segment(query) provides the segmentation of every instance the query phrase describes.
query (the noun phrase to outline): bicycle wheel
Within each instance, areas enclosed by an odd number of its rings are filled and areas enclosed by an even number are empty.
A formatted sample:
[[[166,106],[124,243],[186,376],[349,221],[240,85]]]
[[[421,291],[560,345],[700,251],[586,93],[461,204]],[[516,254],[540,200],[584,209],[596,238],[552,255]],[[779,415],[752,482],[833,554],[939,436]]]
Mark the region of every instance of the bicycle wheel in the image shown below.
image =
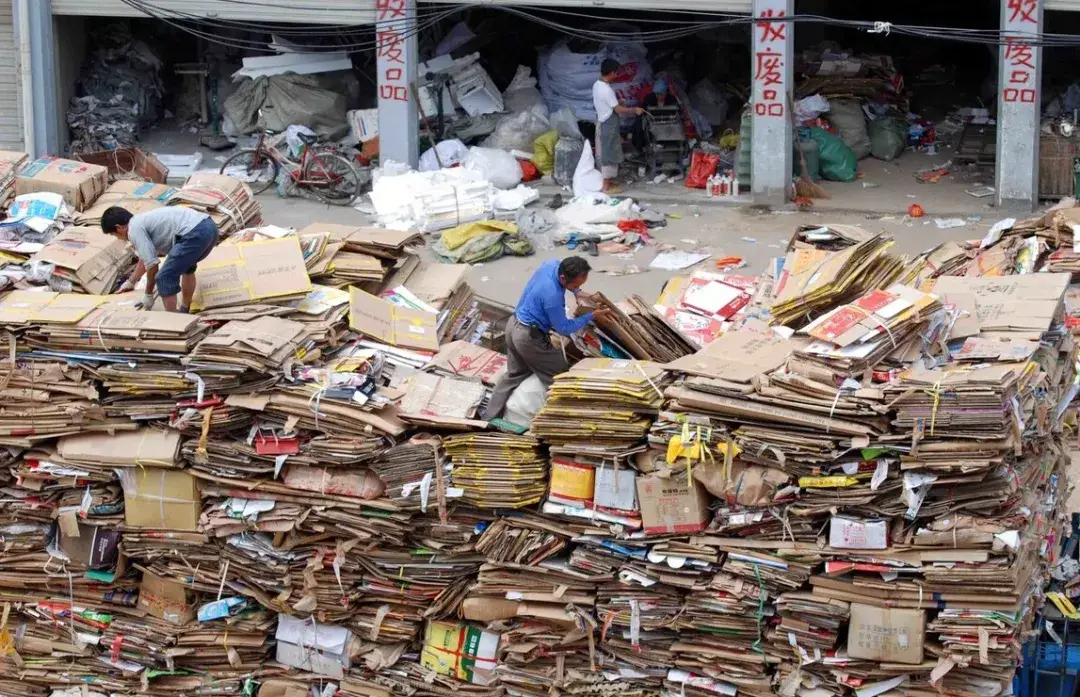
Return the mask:
[[[264,150],[246,149],[238,152],[227,159],[220,169],[220,174],[225,174],[233,176],[247,183],[254,194],[259,194],[265,191],[275,184],[279,173],[279,164]]]
[[[359,196],[361,184],[359,175],[351,161],[344,157],[334,153],[325,152],[311,155],[301,175],[301,181],[322,201],[331,205],[349,205]]]

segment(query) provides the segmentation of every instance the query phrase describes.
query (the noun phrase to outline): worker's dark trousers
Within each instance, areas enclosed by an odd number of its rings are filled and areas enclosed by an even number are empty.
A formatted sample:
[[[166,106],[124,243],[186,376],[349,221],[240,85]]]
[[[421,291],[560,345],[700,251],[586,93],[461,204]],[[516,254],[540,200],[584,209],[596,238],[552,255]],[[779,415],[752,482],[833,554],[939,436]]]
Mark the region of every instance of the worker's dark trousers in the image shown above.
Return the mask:
[[[549,336],[540,330],[519,322],[515,316],[511,316],[507,323],[506,336],[508,363],[507,372],[496,385],[484,415],[487,421],[501,416],[510,396],[516,388],[533,374],[537,375],[547,389],[552,384],[554,376],[568,370],[568,365],[562,352],[551,344]]]

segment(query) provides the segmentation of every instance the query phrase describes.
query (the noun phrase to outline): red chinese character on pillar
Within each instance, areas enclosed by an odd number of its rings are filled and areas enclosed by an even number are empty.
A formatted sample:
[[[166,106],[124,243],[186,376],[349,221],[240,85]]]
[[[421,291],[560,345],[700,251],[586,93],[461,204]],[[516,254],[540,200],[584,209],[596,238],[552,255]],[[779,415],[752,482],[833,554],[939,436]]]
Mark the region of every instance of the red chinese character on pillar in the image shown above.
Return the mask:
[[[406,0],[376,0],[376,8],[378,12],[378,20],[383,21],[399,18],[404,18],[406,15]]]
[[[773,51],[761,51],[756,53],[756,66],[755,81],[759,81],[764,85],[781,85],[783,77],[781,71],[783,67],[783,62],[781,54]]]
[[[775,41],[782,41],[786,40],[786,22],[782,21],[759,21],[755,23],[762,31],[760,39],[761,43],[767,43]],[[771,9],[766,9],[759,15],[763,19],[781,19],[786,17],[786,12],[782,11],[778,13]]]
[[[1010,65],[1015,68],[1024,67],[1035,70],[1033,49],[1031,45],[1015,37],[1006,37],[1005,59],[1010,62]]]
[[[378,31],[377,35],[378,57],[383,58],[390,62],[403,63],[402,37],[397,30],[391,28]]]
[[[379,99],[405,102],[409,101],[408,92],[404,86],[387,84],[383,84],[379,86]]]
[[[1019,21],[1037,24],[1036,12],[1038,7],[1037,0],[1009,0],[1007,6],[1010,12],[1009,22],[1014,22]]]

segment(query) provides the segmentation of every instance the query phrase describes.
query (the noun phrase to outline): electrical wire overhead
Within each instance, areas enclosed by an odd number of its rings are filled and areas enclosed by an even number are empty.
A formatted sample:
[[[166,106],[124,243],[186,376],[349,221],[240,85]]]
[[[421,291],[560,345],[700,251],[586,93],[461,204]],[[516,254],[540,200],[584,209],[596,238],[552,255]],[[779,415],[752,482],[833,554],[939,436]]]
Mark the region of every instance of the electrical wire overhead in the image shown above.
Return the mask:
[[[752,16],[720,13],[689,9],[665,10],[663,18],[633,18],[634,25],[663,28],[624,31],[582,27],[583,22],[611,22],[611,17],[579,10],[524,4],[506,5],[491,1],[438,5],[426,4],[417,8],[415,22],[397,36],[401,40],[413,38],[437,26],[444,20],[472,9],[483,8],[497,10],[534,23],[567,36],[602,43],[655,43],[676,41],[705,31],[724,27],[751,26],[760,21]],[[349,34],[376,31],[389,22],[380,18],[380,10],[374,7],[350,9],[371,16],[371,22],[363,24],[291,27],[254,21],[214,18],[162,7],[151,0],[120,0],[133,9],[210,42],[245,50],[269,50],[265,41],[219,35],[221,29],[295,37],[336,37],[339,43],[304,44],[313,51],[325,50],[353,52],[375,51],[380,44],[379,39],[339,41]],[[991,46],[1004,46],[1018,38],[1031,47],[1080,47],[1080,36],[1060,34],[1017,35],[995,29],[945,28],[874,21],[838,19],[820,15],[803,14],[769,19],[770,22],[825,24],[879,34],[885,37],[904,36]],[[225,5],[252,7],[255,15],[260,8],[281,6],[268,0],[218,0]],[[327,8],[302,3],[290,6],[299,13],[317,13]]]

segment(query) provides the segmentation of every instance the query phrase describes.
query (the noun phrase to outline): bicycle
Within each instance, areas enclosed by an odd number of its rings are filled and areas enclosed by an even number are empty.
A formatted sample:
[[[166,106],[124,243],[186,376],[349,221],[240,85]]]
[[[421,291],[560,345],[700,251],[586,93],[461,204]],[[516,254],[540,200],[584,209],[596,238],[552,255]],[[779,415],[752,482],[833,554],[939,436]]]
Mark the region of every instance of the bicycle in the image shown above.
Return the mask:
[[[286,171],[296,187],[310,190],[322,201],[331,205],[350,205],[360,194],[361,178],[352,162],[347,158],[328,149],[314,149],[319,137],[298,134],[305,146],[298,166],[267,140],[266,130],[261,130],[255,148],[241,150],[227,159],[219,172],[226,175],[230,169],[243,169],[246,181],[256,195],[264,192],[276,183],[282,165],[286,165]]]

